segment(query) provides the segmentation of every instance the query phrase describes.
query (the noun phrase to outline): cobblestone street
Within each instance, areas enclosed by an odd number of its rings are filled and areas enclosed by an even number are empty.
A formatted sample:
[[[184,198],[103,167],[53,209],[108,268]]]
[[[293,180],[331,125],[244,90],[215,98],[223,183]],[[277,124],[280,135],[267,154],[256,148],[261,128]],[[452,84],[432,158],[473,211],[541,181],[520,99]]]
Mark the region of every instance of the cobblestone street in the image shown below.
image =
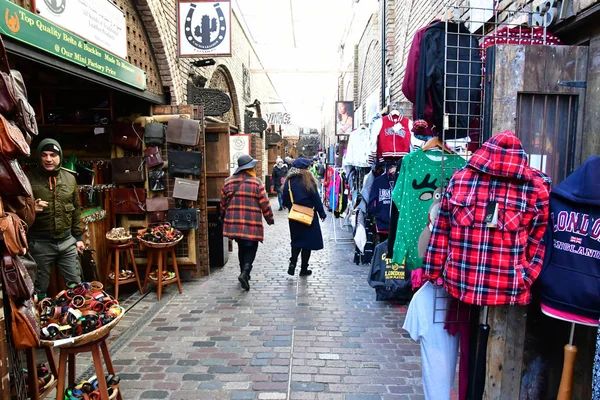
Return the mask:
[[[266,228],[266,240],[259,248],[249,292],[242,291],[237,280],[239,272],[236,248],[225,267],[200,281],[185,284],[181,296],[174,286],[169,286],[161,302],[157,304],[155,293],[150,293],[127,314],[111,344],[111,352],[122,381],[121,385],[126,399],[326,399],[332,400],[422,399],[419,346],[411,341],[401,328],[407,307],[375,301],[375,293],[367,284],[368,267],[354,265],[352,246],[335,244],[331,238],[331,217],[323,225],[326,248],[313,254],[311,261],[313,275],[307,278],[286,275],[289,253],[289,235],[286,213],[275,211],[276,225]]]

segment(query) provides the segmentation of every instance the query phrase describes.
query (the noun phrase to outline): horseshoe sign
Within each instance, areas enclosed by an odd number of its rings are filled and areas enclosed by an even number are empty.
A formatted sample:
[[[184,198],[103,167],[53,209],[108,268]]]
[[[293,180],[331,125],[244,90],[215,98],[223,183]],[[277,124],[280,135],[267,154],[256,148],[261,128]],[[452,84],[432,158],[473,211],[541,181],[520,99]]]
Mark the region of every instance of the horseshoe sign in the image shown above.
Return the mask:
[[[223,56],[231,56],[231,0],[179,0],[178,9],[178,30],[179,52],[180,57]]]

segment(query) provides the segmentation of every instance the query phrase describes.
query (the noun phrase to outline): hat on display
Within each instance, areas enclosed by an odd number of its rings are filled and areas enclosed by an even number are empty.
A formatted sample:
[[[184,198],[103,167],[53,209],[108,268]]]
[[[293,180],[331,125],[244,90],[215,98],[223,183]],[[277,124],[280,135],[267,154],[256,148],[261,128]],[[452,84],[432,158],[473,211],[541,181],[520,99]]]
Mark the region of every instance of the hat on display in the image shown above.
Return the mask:
[[[311,163],[311,161],[305,158],[297,158],[293,163],[293,167],[300,169],[307,169],[310,167]]]
[[[237,161],[238,166],[234,173],[234,175],[244,170],[251,169],[255,167],[258,162],[259,161],[254,159],[250,156],[244,154],[239,157]]]

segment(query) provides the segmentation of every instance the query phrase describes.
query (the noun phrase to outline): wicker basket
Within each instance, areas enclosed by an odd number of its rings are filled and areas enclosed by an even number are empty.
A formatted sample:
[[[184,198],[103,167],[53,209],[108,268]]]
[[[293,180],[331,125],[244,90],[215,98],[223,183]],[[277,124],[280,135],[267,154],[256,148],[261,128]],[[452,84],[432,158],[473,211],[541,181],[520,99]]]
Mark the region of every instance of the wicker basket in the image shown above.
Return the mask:
[[[61,342],[61,340],[53,341],[55,340],[41,340],[41,346],[51,347],[70,348],[85,345],[99,340],[105,338],[108,334],[118,323],[123,317],[126,311],[121,307],[122,312],[112,321],[108,324],[92,332],[79,336],[72,338],[73,342],[62,343],[56,346],[56,342]]]
[[[132,240],[132,236],[130,234],[128,237],[124,238],[115,239],[107,237],[106,235],[106,239],[110,242],[114,244],[124,244],[129,242]],[[108,236],[108,233],[107,234]]]
[[[148,247],[153,248],[165,248],[172,247],[178,244],[183,238],[183,236],[180,237],[180,238],[175,241],[166,243],[157,243],[145,241],[138,237],[139,242]],[[145,232],[141,232],[142,235]]]

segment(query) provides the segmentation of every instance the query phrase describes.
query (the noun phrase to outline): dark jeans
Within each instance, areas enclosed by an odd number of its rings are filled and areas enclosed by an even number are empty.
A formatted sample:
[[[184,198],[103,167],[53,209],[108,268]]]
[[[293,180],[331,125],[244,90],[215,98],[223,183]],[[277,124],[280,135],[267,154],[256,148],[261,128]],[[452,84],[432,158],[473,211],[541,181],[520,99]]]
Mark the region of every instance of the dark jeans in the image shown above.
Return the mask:
[[[280,209],[283,208],[283,199],[281,190],[280,188],[277,192],[278,201],[279,203],[279,207]]]
[[[309,261],[311,254],[311,250],[307,249],[303,249],[296,247],[292,247],[292,254],[291,259],[292,263],[296,264],[298,259],[298,257],[301,253],[302,266],[308,266]]]
[[[238,256],[241,268],[245,265],[252,265],[255,259],[258,247],[259,241],[252,241],[246,240],[236,239],[238,246]]]

